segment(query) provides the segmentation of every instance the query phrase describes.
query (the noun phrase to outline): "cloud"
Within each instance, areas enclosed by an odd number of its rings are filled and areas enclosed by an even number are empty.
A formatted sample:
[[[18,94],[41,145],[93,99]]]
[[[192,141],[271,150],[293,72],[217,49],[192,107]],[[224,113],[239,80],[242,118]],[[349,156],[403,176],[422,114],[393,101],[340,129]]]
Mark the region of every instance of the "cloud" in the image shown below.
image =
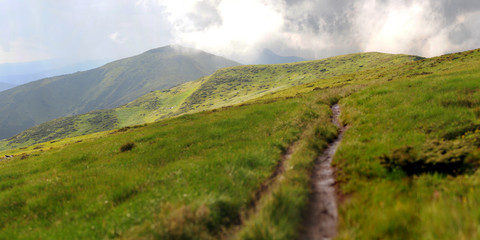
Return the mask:
[[[234,58],[246,58],[264,48],[270,48],[279,53],[287,55],[297,55],[310,58],[317,58],[353,52],[368,51],[415,54],[429,57],[446,53],[480,47],[477,33],[480,25],[477,21],[480,9],[480,2],[476,0],[457,1],[441,0],[361,0],[357,1],[339,0],[288,0],[280,1],[258,0],[246,0],[242,1],[226,0],[165,1],[157,0],[157,4],[165,7],[172,30],[173,42],[190,46]]]
[[[162,7],[155,4],[145,6],[132,0],[104,0],[100,1],[88,0],[77,1],[73,0],[33,0],[27,1],[3,0],[0,10],[0,48],[5,50],[9,42],[25,41],[30,44],[15,50],[18,56],[15,61],[28,61],[32,59],[25,53],[35,49],[40,49],[51,59],[67,59],[75,61],[98,59],[114,59],[131,56],[169,43],[170,35],[170,24],[164,16]]]
[[[209,51],[217,54],[231,56],[231,55],[244,56],[248,55],[259,50],[260,46],[272,39],[281,32],[283,21],[281,10],[274,6],[274,1],[268,1],[248,0],[238,1],[234,0],[210,1],[207,0],[203,1],[158,1],[165,8],[173,28],[172,34],[174,37],[171,42],[191,46]]]
[[[457,51],[480,46],[472,44],[468,41],[471,37],[469,30],[462,22],[466,20],[466,15],[460,14],[456,16],[457,21],[449,22],[449,15],[442,14],[441,6],[437,5],[431,1],[387,1],[365,0],[355,5],[355,11],[353,15],[353,28],[356,41],[360,43],[360,49],[363,51],[378,51],[398,53],[405,53],[416,54],[428,57],[439,55],[452,51]]]
[[[374,0],[366,0],[355,6],[355,12],[353,22],[353,27],[356,31],[356,38],[360,43],[361,50],[370,51],[397,52],[419,52],[422,54],[430,55],[434,54],[430,47],[432,39],[445,38],[437,31],[441,29],[440,19],[436,14],[430,11],[431,7],[428,1],[406,3],[405,1],[396,1],[382,2]]]
[[[244,0],[106,0],[99,1],[91,0],[33,0],[27,1],[3,0],[0,10],[0,54],[0,63],[7,61],[26,61],[43,58],[84,60],[127,57],[154,48],[172,44],[184,45],[228,57],[241,62],[248,62],[266,47],[281,55],[294,55],[309,58],[319,58],[355,52],[374,51],[414,54],[428,57],[441,54],[480,47],[480,0],[453,1],[449,0]]]
[[[112,33],[107,36],[114,42],[118,44],[122,44],[126,41],[120,36],[120,34],[117,30],[117,32]]]
[[[192,20],[193,26],[196,31],[208,29],[208,28],[218,26],[222,23],[222,19],[215,5],[211,2],[205,1],[197,2],[193,7],[193,11],[188,14],[188,18]]]

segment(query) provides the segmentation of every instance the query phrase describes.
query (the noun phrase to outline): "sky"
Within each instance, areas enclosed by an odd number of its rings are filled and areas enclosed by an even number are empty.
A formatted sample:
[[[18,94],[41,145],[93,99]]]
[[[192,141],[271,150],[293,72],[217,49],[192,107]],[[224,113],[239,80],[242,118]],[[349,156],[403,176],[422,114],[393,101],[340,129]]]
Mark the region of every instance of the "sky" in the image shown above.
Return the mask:
[[[341,54],[370,51],[411,54],[429,57],[471,49],[480,48],[480,0],[246,0],[18,0],[0,0],[0,63],[14,63],[47,60],[82,61],[104,59],[117,59],[139,54],[147,50],[172,44],[195,48],[245,63],[252,59],[266,47],[283,56],[298,56],[310,59],[318,59]]]

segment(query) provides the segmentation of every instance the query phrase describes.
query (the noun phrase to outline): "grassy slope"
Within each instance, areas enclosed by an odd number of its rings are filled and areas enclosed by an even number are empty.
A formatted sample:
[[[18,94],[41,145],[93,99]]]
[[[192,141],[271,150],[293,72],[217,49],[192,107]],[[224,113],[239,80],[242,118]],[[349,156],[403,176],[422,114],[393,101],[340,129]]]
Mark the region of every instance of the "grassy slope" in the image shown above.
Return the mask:
[[[50,141],[55,139],[75,136],[149,122],[178,115],[206,110],[237,104],[295,86],[349,73],[353,73],[360,70],[375,69],[402,63],[409,62],[419,58],[413,56],[376,53],[360,53],[333,57],[328,59],[287,64],[273,65],[258,65],[231,67],[222,69],[209,76],[177,86],[169,90],[151,92],[128,104],[112,110],[97,111],[83,115],[70,117],[60,120],[54,120],[27,130],[7,141],[0,141],[0,149],[27,146],[36,143]],[[326,87],[331,82],[326,82]]]
[[[341,188],[339,193],[340,209],[340,239],[478,239],[477,227],[479,220],[477,187],[480,179],[471,174],[478,168],[480,160],[480,134],[478,121],[479,87],[478,78],[480,72],[477,68],[480,58],[480,51],[476,50],[387,68],[355,73],[329,79],[332,87],[320,82],[288,89],[276,95],[291,97],[314,90],[323,94],[321,102],[330,103],[342,98],[344,120],[350,127],[336,157],[337,173]],[[301,222],[301,210],[305,205],[305,190],[308,186],[309,165],[318,153],[318,146],[324,146],[325,140],[330,138],[332,130],[328,123],[324,122],[313,131],[307,130],[291,160],[283,182],[275,187],[272,194],[262,201],[259,212],[240,232],[241,239],[295,239]],[[409,177],[397,169],[390,173],[379,164],[379,157],[396,149],[402,149],[406,142],[417,149],[418,159],[426,161],[425,165],[444,170],[445,164],[448,171],[462,163],[466,173],[454,177],[443,174],[427,172],[419,176]],[[424,145],[424,138],[420,137],[426,131],[431,137]],[[451,140],[438,142],[432,139],[444,137]],[[420,87],[413,92],[412,87],[423,83]],[[420,126],[413,135],[412,126]],[[360,90],[360,94],[349,95]],[[335,85],[342,87],[331,88]]]
[[[306,97],[235,107],[226,110],[189,115],[115,133],[42,152],[32,153],[28,156],[0,161],[0,238],[88,238],[121,237],[191,238],[195,237],[205,239],[219,236],[223,230],[239,219],[242,209],[246,209],[252,195],[262,181],[267,178],[280,156],[282,149],[299,136],[308,122],[312,120],[311,107],[312,97]],[[120,147],[128,142],[133,142],[135,146],[131,151],[121,152]],[[54,144],[44,144],[43,150],[50,149]]]
[[[405,76],[383,85],[361,91],[341,101],[344,110],[343,119],[350,126],[336,156],[336,165],[340,172],[339,176],[345,201],[340,210],[342,218],[341,223],[340,239],[478,239],[480,235],[478,225],[480,217],[480,187],[480,175],[475,171],[479,164],[480,158],[479,144],[480,110],[480,51],[476,50],[425,60],[402,69]],[[381,163],[385,156],[395,160],[390,172]],[[408,168],[408,163],[414,163],[413,171]],[[459,172],[451,173],[455,169]]]
[[[379,162],[379,157],[385,154],[390,156],[394,150],[409,144],[426,153],[432,152],[429,142],[442,137],[446,139],[440,146],[453,148],[455,152],[446,156],[470,156],[470,160],[479,159],[477,132],[464,133],[477,128],[479,91],[477,66],[480,56],[479,50],[411,63],[357,72],[290,88],[275,94],[264,95],[260,100],[249,101],[244,105],[218,111],[189,115],[111,134],[98,132],[97,139],[69,139],[27,148],[13,153],[29,152],[30,156],[22,160],[18,157],[0,162],[1,189],[0,200],[3,212],[16,216],[13,221],[0,221],[5,227],[0,233],[7,237],[31,236],[61,238],[67,236],[92,237],[113,236],[129,238],[197,237],[205,239],[216,237],[246,210],[252,194],[271,172],[283,149],[297,138],[296,152],[288,163],[281,181],[260,201],[257,211],[249,215],[236,237],[240,239],[294,239],[301,222],[301,213],[308,195],[308,175],[313,159],[336,132],[329,122],[329,104],[341,99],[344,122],[350,125],[335,160],[342,192],[340,239],[398,239],[413,238],[436,239],[476,238],[479,198],[477,174],[452,176],[426,173],[419,176],[408,176],[400,171],[388,172]],[[130,140],[136,144],[131,152],[120,153],[119,147]],[[432,157],[451,160],[437,155],[434,149]],[[464,152],[458,145],[471,147]],[[48,228],[54,222],[58,227]],[[87,198],[80,191],[89,193]]]
[[[238,103],[294,86],[307,83],[368,69],[394,65],[407,62],[418,59],[418,57],[403,55],[397,55],[378,53],[360,53],[334,57],[321,60],[275,65],[257,65],[243,66],[221,69],[211,76],[184,102],[180,108],[180,112],[195,110],[202,110],[214,107],[220,107]]]
[[[272,234],[287,239],[295,235],[301,220],[301,210],[306,202],[308,191],[308,171],[315,156],[334,134],[336,130],[330,126],[328,105],[365,84],[370,80],[353,81],[348,75],[299,87],[292,92],[286,90],[276,94],[265,95],[262,100],[250,101],[246,104],[218,111],[189,115],[144,126],[123,129],[119,132],[108,132],[47,143],[3,153],[17,155],[14,159],[0,161],[1,192],[0,199],[4,219],[0,235],[13,238],[50,236],[57,239],[67,236],[90,237],[163,237],[196,236],[200,238],[217,237],[247,211],[253,193],[270,174],[282,151],[296,139],[300,138],[299,153],[294,155],[287,168],[284,184],[274,187],[273,194],[268,194],[260,204],[262,210],[245,221],[245,227],[236,236],[241,239]],[[121,153],[119,147],[126,142],[135,142],[133,151]],[[290,217],[274,224],[270,222],[273,212]],[[329,82],[332,88],[321,90]],[[49,228],[53,221],[58,226],[53,229]],[[291,97],[303,91],[303,96]]]
[[[7,138],[35,125],[57,118],[65,116],[84,113],[97,109],[113,108],[132,101],[137,98],[154,90],[166,89],[179,84],[194,80],[202,76],[211,74],[220,68],[238,65],[238,63],[200,51],[186,48],[166,46],[162,48],[154,49],[133,57],[122,59],[92,70],[86,71],[44,79],[26,84],[0,93],[0,100],[2,104],[0,108],[0,139]]]

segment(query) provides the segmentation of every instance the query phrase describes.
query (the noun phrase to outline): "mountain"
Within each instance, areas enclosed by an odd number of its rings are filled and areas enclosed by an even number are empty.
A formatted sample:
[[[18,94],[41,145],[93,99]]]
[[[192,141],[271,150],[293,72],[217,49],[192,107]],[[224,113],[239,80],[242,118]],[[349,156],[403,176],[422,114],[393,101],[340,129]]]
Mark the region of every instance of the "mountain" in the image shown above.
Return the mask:
[[[259,86],[240,92],[238,98],[246,97],[243,103],[121,129],[44,143],[0,153],[0,185],[0,239],[224,239],[274,239],[278,240],[307,239],[305,231],[312,226],[336,235],[340,239],[479,239],[480,207],[480,70],[480,49],[425,59],[376,54],[377,60],[391,58],[390,63],[364,65],[360,70],[355,61],[366,63],[370,54],[359,54],[354,62],[338,57],[348,63],[328,76],[252,98],[247,95]],[[254,84],[250,79],[267,79],[276,66],[277,78],[295,79],[301,74],[316,74],[319,65],[314,65],[256,66],[243,66],[220,70],[222,76],[230,76],[221,89],[225,92],[229,84],[237,88]],[[187,91],[175,88],[165,93],[177,97],[160,99],[175,105],[192,95],[188,92],[202,88],[210,105],[223,98],[214,91],[208,91],[210,78],[206,77],[182,87]],[[137,102],[154,103],[151,94]],[[321,217],[307,218],[312,212]]]
[[[46,60],[42,61],[38,61],[23,63],[8,63],[0,64],[0,82],[3,82],[18,85],[25,84],[29,82],[49,77],[67,74],[88,70],[99,67],[107,63],[107,60],[94,60],[75,63],[68,63],[58,60]]]
[[[290,63],[303,61],[307,61],[307,59],[299,57],[293,56],[279,56],[269,49],[265,48],[257,57],[257,58],[252,61],[252,64],[271,64]]]
[[[113,108],[129,102],[151,91],[164,89],[211,74],[220,68],[238,65],[238,63],[205,52],[178,46],[168,46],[151,50],[139,55],[109,63],[99,68],[77,73],[48,78],[26,84],[0,93],[0,100],[3,104],[0,108],[0,138],[8,138],[30,127],[59,117],[84,113],[97,109]]]
[[[237,66],[220,69],[213,74],[169,89],[151,92],[125,105],[114,109],[94,111],[86,114],[52,120],[29,129],[5,141],[0,142],[0,149],[11,147],[19,147],[41,142],[49,141],[60,138],[75,136],[156,121],[160,119],[237,104],[295,86],[354,72],[375,68],[384,67],[414,61],[422,58],[414,56],[377,53],[358,53],[305,62],[271,65],[259,65]]]
[[[15,87],[16,85],[8,83],[2,82],[0,82],[0,92],[11,88]]]

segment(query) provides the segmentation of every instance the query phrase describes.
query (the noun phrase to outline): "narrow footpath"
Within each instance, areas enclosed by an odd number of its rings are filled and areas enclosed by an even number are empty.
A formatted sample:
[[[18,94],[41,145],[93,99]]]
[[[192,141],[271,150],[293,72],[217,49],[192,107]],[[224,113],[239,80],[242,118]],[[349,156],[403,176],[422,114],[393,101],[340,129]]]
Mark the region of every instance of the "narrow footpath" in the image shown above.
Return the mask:
[[[339,135],[324,151],[316,160],[311,179],[311,185],[312,191],[309,200],[308,209],[306,213],[302,231],[300,235],[300,239],[305,240],[325,240],[333,238],[336,233],[338,216],[335,195],[335,185],[334,170],[331,165],[333,157],[343,137],[345,127],[341,125],[339,121],[340,109],[339,105],[335,104],[331,108],[333,112],[332,123],[338,127],[339,127]]]

